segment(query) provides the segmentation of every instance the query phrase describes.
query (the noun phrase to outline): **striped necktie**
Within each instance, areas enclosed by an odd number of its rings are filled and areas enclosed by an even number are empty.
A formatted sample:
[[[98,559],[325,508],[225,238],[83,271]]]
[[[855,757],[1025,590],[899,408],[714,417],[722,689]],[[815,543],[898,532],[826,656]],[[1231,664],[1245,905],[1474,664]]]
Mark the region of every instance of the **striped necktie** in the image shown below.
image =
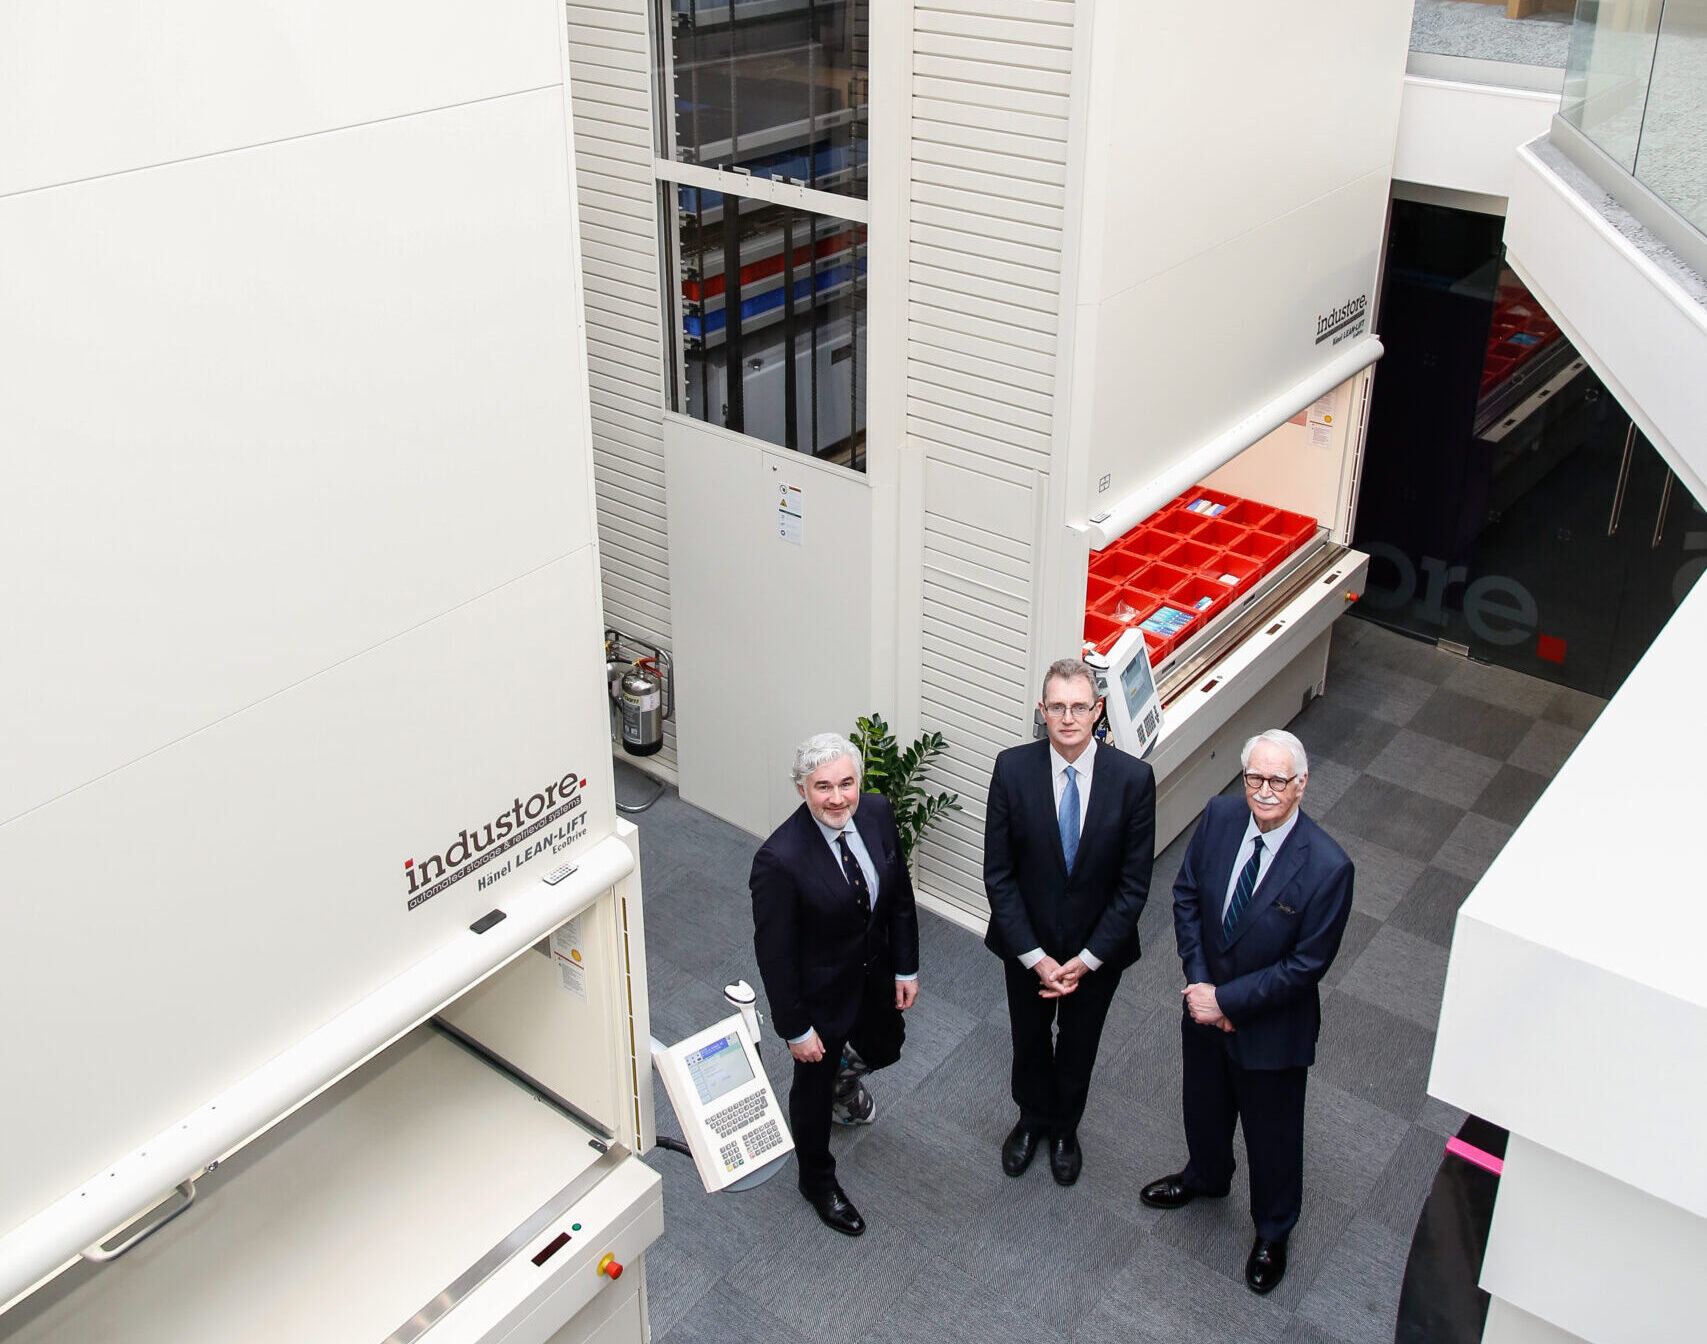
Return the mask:
[[[1253,838],[1253,853],[1240,873],[1233,894],[1223,921],[1223,941],[1228,939],[1248,905],[1258,882],[1263,848],[1263,840],[1260,834]]]
[[[870,892],[864,873],[848,843],[845,833],[838,833],[837,842],[844,874],[854,892],[862,913],[870,917]]]

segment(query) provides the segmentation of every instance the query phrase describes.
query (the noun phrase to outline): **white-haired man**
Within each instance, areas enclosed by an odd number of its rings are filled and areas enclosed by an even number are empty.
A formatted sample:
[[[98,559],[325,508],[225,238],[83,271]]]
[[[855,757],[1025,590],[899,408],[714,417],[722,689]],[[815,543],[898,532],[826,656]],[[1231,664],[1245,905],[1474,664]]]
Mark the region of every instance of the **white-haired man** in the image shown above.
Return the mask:
[[[1296,736],[1275,728],[1248,740],[1241,755],[1244,796],[1211,799],[1187,849],[1174,889],[1176,940],[1185,975],[1182,1020],[1183,1107],[1189,1160],[1184,1170],[1146,1185],[1140,1197],[1150,1207],[1177,1209],[1198,1196],[1225,1196],[1234,1170],[1234,1124],[1242,1124],[1250,1165],[1249,1179],[1255,1239],[1246,1264],[1246,1283],[1259,1294],[1273,1290],[1285,1273],[1287,1239],[1301,1212],[1305,1090],[1321,1019],[1318,986],[1337,953],[1351,910],[1354,872],[1346,853],[1299,808],[1309,778],[1306,752]]]
[[[804,803],[765,841],[754,858],[750,879],[755,925],[754,946],[775,1029],[788,1043],[795,1065],[789,1107],[802,1193],[828,1227],[849,1236],[861,1235],[865,1223],[838,1184],[829,1145],[833,1109],[840,1100],[849,1122],[866,1123],[874,1116],[868,1099],[837,1093],[838,1081],[858,1083],[842,1067],[845,1054],[862,1071],[880,1069],[898,1059],[905,1032],[901,1015],[918,996],[918,928],[914,894],[892,807],[884,796],[860,792],[862,761],[857,747],[840,735],[820,734],[799,745],[791,774]]]

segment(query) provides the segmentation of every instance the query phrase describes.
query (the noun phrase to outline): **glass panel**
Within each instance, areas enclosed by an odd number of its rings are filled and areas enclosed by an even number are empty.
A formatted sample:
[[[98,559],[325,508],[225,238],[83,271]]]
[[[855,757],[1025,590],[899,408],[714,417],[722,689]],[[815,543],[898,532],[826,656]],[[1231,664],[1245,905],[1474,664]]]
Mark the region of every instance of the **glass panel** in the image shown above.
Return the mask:
[[[683,162],[718,168],[741,167],[758,177],[794,179],[821,190],[862,198],[866,197],[868,102],[868,0],[665,0],[671,27],[665,87],[674,93],[674,141],[663,150]]]
[[[1634,175],[1697,229],[1707,233],[1707,0],[1665,0]]]
[[[682,381],[676,410],[696,418],[861,471],[865,467],[866,348],[866,232],[864,224],[690,187],[663,184],[666,200],[675,196],[681,305],[679,360]]]
[[[1389,353],[1377,368],[1354,544],[1373,557],[1358,614],[1433,640],[1452,640],[1475,657],[1605,697],[1613,694],[1699,576],[1707,543],[1702,511],[1502,259],[1499,218],[1395,201],[1379,325]]]
[[[1591,139],[1628,172],[1634,166],[1663,0],[1622,0],[1615,4],[1603,4],[1596,0],[1579,0],[1559,114]]]

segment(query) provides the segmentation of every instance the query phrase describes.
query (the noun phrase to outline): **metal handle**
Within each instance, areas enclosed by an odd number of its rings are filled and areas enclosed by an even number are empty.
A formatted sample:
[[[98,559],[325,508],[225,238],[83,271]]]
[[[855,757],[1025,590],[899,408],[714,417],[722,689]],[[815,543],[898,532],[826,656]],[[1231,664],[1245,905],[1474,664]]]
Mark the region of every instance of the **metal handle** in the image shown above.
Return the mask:
[[[1606,533],[1609,538],[1616,535],[1620,521],[1632,462],[1636,430],[1633,420],[1628,428]]]
[[[182,1203],[156,1218],[115,1247],[108,1247],[99,1242],[92,1244],[81,1252],[83,1259],[103,1263],[115,1260],[151,1236],[183,1213],[193,1204],[196,1193],[194,1178],[178,1184],[175,1192],[182,1197]]]
[[[1650,545],[1650,549],[1658,549],[1663,538],[1665,521],[1669,510],[1675,473],[1668,467],[1666,473]]]

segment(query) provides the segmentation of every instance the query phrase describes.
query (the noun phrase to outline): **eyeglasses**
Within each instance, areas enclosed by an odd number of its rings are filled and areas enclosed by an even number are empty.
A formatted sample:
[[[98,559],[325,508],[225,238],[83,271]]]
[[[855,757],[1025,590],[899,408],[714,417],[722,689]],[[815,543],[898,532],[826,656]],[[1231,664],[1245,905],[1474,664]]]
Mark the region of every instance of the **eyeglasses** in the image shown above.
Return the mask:
[[[1044,712],[1049,718],[1060,719],[1070,716],[1078,720],[1089,719],[1098,707],[1098,704],[1074,704],[1051,703],[1044,705]]]
[[[1257,791],[1266,784],[1271,792],[1279,793],[1301,776],[1296,774],[1289,776],[1265,775],[1254,773],[1245,773],[1242,779],[1247,790]]]

